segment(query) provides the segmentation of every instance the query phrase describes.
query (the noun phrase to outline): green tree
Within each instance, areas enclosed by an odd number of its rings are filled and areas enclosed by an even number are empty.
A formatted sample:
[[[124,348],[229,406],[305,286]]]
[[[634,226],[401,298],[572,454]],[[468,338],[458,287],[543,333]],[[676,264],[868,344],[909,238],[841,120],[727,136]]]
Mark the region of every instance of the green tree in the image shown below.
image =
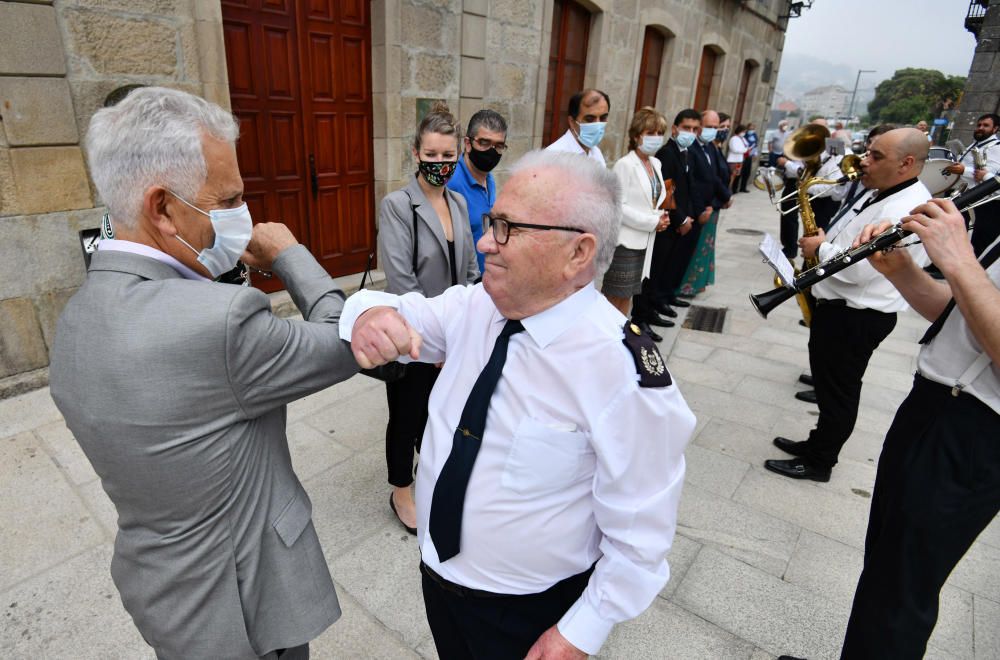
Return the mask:
[[[965,84],[965,78],[961,76],[948,76],[937,70],[908,68],[895,71],[892,78],[877,84],[875,98],[868,104],[868,112],[873,123],[883,123],[914,124],[921,120],[929,121],[935,118],[934,110],[946,97],[958,98]]]

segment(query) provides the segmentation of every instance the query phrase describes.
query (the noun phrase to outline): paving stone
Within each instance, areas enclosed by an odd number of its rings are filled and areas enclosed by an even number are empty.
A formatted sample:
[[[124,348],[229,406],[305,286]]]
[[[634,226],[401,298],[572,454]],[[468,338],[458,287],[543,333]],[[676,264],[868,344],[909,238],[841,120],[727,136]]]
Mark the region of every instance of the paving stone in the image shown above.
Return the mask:
[[[420,555],[416,537],[409,534],[394,520],[386,524],[347,554],[330,558],[331,572],[340,584],[371,614],[385,626],[399,635],[412,649],[430,633],[423,604],[419,566]]]
[[[304,481],[326,470],[349,457],[353,452],[332,439],[330,435],[319,431],[303,422],[298,422],[287,426],[287,435],[294,468],[300,479]]]
[[[769,573],[779,576],[783,574],[800,533],[797,526],[689,484],[684,488],[678,514],[678,531],[688,538],[704,545],[713,547]]]
[[[50,455],[53,461],[64,473],[69,481],[76,485],[88,483],[99,478],[91,464],[68,428],[64,422],[60,420],[38,428],[35,432],[43,441],[46,450]]]
[[[687,383],[695,383],[727,392],[732,392],[745,377],[742,373],[719,369],[702,362],[689,360],[672,355],[669,364],[670,373],[678,380],[682,387]]]
[[[597,658],[641,660],[661,660],[665,658],[682,658],[686,660],[717,660],[721,658],[749,658],[753,651],[753,645],[669,602],[657,599],[645,612],[635,619],[616,625]]]
[[[703,544],[692,540],[680,533],[676,533],[671,548],[667,557],[670,573],[670,579],[658,596],[662,598],[669,598],[677,588]]]
[[[981,596],[974,596],[974,616],[975,634],[974,651],[977,660],[1000,657],[1000,603],[988,599]]]
[[[773,345],[779,345],[787,347],[800,352],[807,351],[808,339],[808,335],[800,332],[796,332],[765,325],[761,327],[753,333],[752,337]]]
[[[75,494],[43,449],[39,440],[31,431],[0,440],[0,482],[5,485],[5,495],[0,502],[0,527],[5,533],[4,543],[0,547],[0,589],[5,589],[24,579],[41,572],[105,540],[102,531],[82,502]]]
[[[0,598],[3,616],[0,626],[0,650],[8,658],[106,658],[153,659],[155,655],[135,628],[131,618],[125,610],[110,576],[111,544],[101,544],[62,563],[4,592]]]
[[[358,545],[394,517],[388,507],[389,487],[386,482],[384,450],[375,451],[360,452],[324,472],[319,474],[304,482],[313,504],[313,520],[324,549],[329,560],[343,554]]]
[[[985,543],[996,547],[1000,547],[1000,515],[992,521],[980,535],[977,540],[978,543]]]
[[[771,429],[781,410],[775,406],[760,403],[750,399],[693,383],[687,383],[683,389],[685,397],[690,407],[697,413],[703,413],[716,418],[732,421],[745,426],[760,430]]]
[[[852,498],[816,486],[811,482],[790,479],[753,466],[733,496],[735,501],[743,504],[753,511],[765,513],[857,548],[863,548],[869,505],[869,500],[856,497]]]
[[[705,363],[713,366],[780,382],[794,382],[800,373],[800,369],[796,366],[776,362],[737,351],[722,348],[715,351]]]
[[[417,646],[416,651],[420,657],[429,660],[438,660],[439,658],[434,641],[432,637],[428,637]]]
[[[863,385],[861,396],[861,405],[889,413],[894,415],[899,406],[905,398],[906,394],[897,390],[868,385],[867,383]]]
[[[102,529],[106,540],[113,542],[118,531],[118,516],[116,508],[102,486],[100,480],[95,480],[78,487],[79,495]]]
[[[702,362],[710,356],[714,348],[700,344],[687,342],[688,343],[681,342],[675,346],[667,362],[670,367],[675,358],[681,358],[695,362]]]
[[[749,468],[748,463],[692,443],[685,449],[686,468],[685,483],[694,485],[726,498],[731,497],[740,483]]]
[[[368,612],[363,605],[356,600],[338,580],[337,591],[342,613],[341,618],[309,644],[311,656],[319,659],[326,658],[347,658],[358,657],[363,648],[363,657],[375,660],[391,660],[421,657],[394,632],[385,626]]]
[[[794,394],[807,388],[798,382],[797,376],[787,382],[779,382],[751,375],[747,375],[733,391],[735,394],[770,405],[775,405],[785,410],[804,414],[817,409],[815,405],[794,399]]]
[[[688,611],[774,655],[788,654],[818,660],[838,657],[849,610],[826,599],[812,591],[789,583],[707,546],[700,552],[674,596],[673,601]]]
[[[950,576],[949,581],[956,586],[977,595],[983,596],[995,602],[1000,602],[1000,548],[982,543],[974,543],[967,553],[959,562]]]
[[[337,440],[340,444],[353,450],[365,450],[376,444],[384,444],[387,409],[384,390],[380,388],[367,388],[346,399],[337,402],[304,419],[307,424]]]
[[[342,382],[293,402],[288,405],[288,419],[289,423],[299,420],[321,411],[334,404],[343,401],[360,392],[374,389],[378,389],[384,392],[384,384],[371,378],[358,374]]]

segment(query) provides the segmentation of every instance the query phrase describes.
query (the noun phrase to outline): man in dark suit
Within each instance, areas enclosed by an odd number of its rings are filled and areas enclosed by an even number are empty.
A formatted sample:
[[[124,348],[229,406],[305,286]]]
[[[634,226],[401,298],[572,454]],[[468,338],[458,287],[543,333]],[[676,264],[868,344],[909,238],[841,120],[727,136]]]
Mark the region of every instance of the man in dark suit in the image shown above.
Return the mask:
[[[729,169],[724,156],[714,144],[720,121],[718,113],[712,110],[706,110],[701,115],[701,126],[697,140],[690,150],[691,192],[692,215],[696,218],[695,226],[679,241],[665,274],[666,302],[671,306],[686,307],[690,304],[676,296],[698,243],[701,227],[723,208],[730,207],[732,194],[729,188]]]
[[[657,233],[654,241],[650,275],[643,283],[641,292],[633,298],[632,320],[656,341],[661,341],[662,337],[652,330],[651,325],[671,327],[673,322],[662,316],[675,317],[677,313],[669,307],[668,300],[672,291],[665,280],[669,264],[674,258],[673,253],[679,239],[690,232],[695,225],[695,214],[691,204],[691,177],[689,164],[690,150],[697,139],[697,133],[700,126],[700,115],[693,109],[681,110],[674,120],[671,139],[655,154],[660,163],[665,185],[670,180],[674,188],[675,209],[669,211],[670,225],[666,230]]]

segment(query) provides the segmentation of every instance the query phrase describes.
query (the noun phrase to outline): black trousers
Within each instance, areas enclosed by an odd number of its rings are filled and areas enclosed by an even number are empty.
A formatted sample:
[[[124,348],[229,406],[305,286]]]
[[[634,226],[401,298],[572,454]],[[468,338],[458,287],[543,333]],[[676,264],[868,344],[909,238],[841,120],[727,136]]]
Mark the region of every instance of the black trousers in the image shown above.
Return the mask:
[[[633,297],[632,318],[638,322],[647,321],[655,312],[656,303],[662,303],[671,294],[666,288],[665,277],[667,273],[667,266],[673,258],[674,250],[680,237],[671,227],[655,235],[651,260],[649,277],[643,280],[641,292]]]
[[[738,178],[739,185],[738,187],[740,191],[747,191],[749,182],[751,177],[751,170],[753,162],[753,158],[749,156],[746,156],[743,162],[743,168]]]
[[[412,363],[407,366],[406,375],[397,381],[385,383],[389,415],[386,431],[386,456],[388,472],[388,482],[395,487],[408,487],[413,481],[413,454],[415,449],[419,453],[421,440],[428,417],[428,402],[430,394],[440,370],[435,365],[420,363]]]
[[[819,410],[818,424],[810,433],[804,457],[820,468],[832,468],[836,463],[841,449],[853,431],[857,417],[863,377],[872,354],[881,342],[893,329],[896,323],[896,314],[889,314],[869,309],[856,309],[837,304],[844,301],[818,301],[812,317],[809,340],[809,358]]]
[[[678,236],[675,246],[664,269],[663,280],[663,286],[659,293],[658,302],[667,303],[676,296],[680,289],[689,265],[694,255],[703,226],[694,219],[692,229],[685,236]]]
[[[584,591],[588,583],[593,569],[565,579],[540,593],[523,595],[505,595],[471,591],[444,580],[421,563],[423,595],[427,616],[439,657],[443,660],[507,660],[524,658],[530,648],[545,631],[557,623]]]
[[[780,231],[780,240],[785,256],[792,259],[798,254],[799,223],[797,210],[790,210],[798,204],[797,196],[793,195],[781,202]],[[797,179],[785,177],[784,186],[779,195],[788,195],[796,190],[798,183]]]
[[[901,405],[888,432],[879,461],[866,537],[864,566],[855,595],[842,652],[843,660],[894,658],[902,660],[922,658],[937,618],[939,593],[949,574],[977,537],[1000,510],[1000,415],[970,395],[951,396],[950,388],[917,376],[909,396]]]

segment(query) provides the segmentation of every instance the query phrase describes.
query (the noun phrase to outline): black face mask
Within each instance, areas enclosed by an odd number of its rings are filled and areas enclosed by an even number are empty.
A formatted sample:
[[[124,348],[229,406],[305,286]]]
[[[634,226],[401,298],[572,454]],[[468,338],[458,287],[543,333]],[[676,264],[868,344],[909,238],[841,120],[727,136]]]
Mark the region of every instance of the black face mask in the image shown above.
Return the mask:
[[[497,166],[502,156],[494,147],[483,151],[478,150],[472,147],[468,153],[472,165],[482,172],[489,172]]]
[[[720,129],[717,134],[717,140],[721,141],[725,141],[728,137],[729,133],[729,129]]]

